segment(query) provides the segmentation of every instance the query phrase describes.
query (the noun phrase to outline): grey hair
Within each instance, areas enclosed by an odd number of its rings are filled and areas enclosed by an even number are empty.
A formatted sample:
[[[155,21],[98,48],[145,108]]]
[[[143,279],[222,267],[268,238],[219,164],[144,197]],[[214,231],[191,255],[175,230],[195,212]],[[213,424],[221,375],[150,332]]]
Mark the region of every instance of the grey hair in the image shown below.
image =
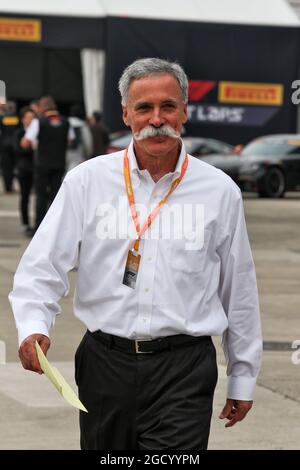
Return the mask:
[[[182,67],[177,63],[157,58],[145,58],[137,60],[128,66],[123,72],[119,82],[119,90],[121,95],[122,105],[126,105],[128,98],[129,87],[132,81],[149,76],[158,75],[173,75],[178,82],[180,87],[182,98],[186,105],[188,101],[188,79]]]

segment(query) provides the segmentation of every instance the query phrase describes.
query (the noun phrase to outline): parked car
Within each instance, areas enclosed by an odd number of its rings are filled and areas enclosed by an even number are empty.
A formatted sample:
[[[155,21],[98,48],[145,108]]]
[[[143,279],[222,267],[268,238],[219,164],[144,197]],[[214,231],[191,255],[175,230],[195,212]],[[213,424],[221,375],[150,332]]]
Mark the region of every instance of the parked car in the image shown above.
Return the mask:
[[[241,164],[241,156],[234,154],[221,154],[219,155],[208,155],[204,157],[201,157],[201,160],[206,162],[225,172],[229,176],[233,179],[235,183],[239,185],[239,171]]]
[[[229,144],[215,139],[198,137],[182,137],[186,148],[187,153],[196,157],[201,158],[205,156],[219,154],[229,154],[234,151],[234,147]]]
[[[183,141],[184,141],[187,152],[192,155],[200,158],[207,155],[219,154],[220,153],[225,154],[233,152],[233,147],[229,144],[215,139],[195,137],[183,137]],[[109,153],[115,152],[123,149],[127,147],[131,141],[132,135],[130,132],[126,132],[122,135],[111,141],[107,151]]]
[[[238,183],[242,189],[255,191],[262,197],[278,198],[283,197],[285,192],[288,191],[300,189],[300,134],[281,135],[277,134],[263,137],[256,139],[250,143],[243,149],[239,158],[240,164],[239,168]]]
[[[246,145],[238,155],[214,155],[202,158],[206,162],[220,169],[229,175],[240,187],[243,191],[253,191],[258,193],[260,197],[278,198],[283,197],[285,192],[300,189],[300,135],[291,134],[285,135],[278,134],[258,138]]]
[[[108,152],[106,153],[111,153],[119,151],[124,149],[127,148],[132,138],[132,133],[127,131],[125,131],[115,137],[112,134],[110,137],[110,143],[106,150]]]

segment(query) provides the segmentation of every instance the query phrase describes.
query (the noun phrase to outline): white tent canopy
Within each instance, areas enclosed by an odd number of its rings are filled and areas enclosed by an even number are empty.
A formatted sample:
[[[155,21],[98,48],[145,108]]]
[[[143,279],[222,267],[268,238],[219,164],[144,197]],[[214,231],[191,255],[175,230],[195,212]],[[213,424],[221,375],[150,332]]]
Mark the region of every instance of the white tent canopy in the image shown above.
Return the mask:
[[[43,15],[64,16],[87,17],[104,17],[105,15],[104,10],[102,6],[102,2],[97,0],[25,0],[12,0],[8,3],[4,0],[0,0],[0,12],[1,14],[5,13],[31,15]]]
[[[79,18],[104,18],[108,16],[167,20],[188,21],[207,23],[234,24],[270,26],[276,26],[299,27],[300,21],[291,7],[286,0],[162,0],[153,0],[146,2],[139,0],[25,0],[12,0],[8,1],[0,0],[0,16],[7,14],[14,15],[57,16]],[[81,54],[84,99],[87,111],[89,115],[94,109],[102,109],[102,100],[105,64],[105,55],[104,51],[89,49],[82,49]]]
[[[300,22],[295,13],[286,0],[184,0],[151,0],[151,2],[144,2],[140,0],[35,0],[12,0],[8,2],[0,0],[0,14],[7,13],[13,14],[66,16],[102,18],[108,16],[115,16],[174,20],[219,23],[246,24],[284,26],[299,26]]]

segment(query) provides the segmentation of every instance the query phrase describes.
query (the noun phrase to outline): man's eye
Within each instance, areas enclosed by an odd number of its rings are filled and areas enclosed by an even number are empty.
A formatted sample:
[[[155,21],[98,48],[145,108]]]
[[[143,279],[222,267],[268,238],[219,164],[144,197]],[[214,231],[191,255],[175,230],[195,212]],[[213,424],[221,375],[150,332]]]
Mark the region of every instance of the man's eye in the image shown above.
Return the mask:
[[[137,110],[140,111],[146,111],[150,109],[150,106],[148,105],[141,105],[137,107]]]
[[[164,108],[169,109],[174,109],[175,107],[174,103],[165,103],[163,106]]]

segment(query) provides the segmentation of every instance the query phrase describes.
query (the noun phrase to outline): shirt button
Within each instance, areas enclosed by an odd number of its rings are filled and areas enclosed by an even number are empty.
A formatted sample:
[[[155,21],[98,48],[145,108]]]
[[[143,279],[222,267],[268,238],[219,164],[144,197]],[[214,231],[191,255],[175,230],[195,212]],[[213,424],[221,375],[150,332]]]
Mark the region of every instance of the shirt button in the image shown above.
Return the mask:
[[[145,292],[149,292],[149,288],[145,288]]]
[[[148,322],[147,321],[147,318],[143,318],[144,323]]]
[[[152,257],[148,257],[148,260],[149,262],[152,261]]]

